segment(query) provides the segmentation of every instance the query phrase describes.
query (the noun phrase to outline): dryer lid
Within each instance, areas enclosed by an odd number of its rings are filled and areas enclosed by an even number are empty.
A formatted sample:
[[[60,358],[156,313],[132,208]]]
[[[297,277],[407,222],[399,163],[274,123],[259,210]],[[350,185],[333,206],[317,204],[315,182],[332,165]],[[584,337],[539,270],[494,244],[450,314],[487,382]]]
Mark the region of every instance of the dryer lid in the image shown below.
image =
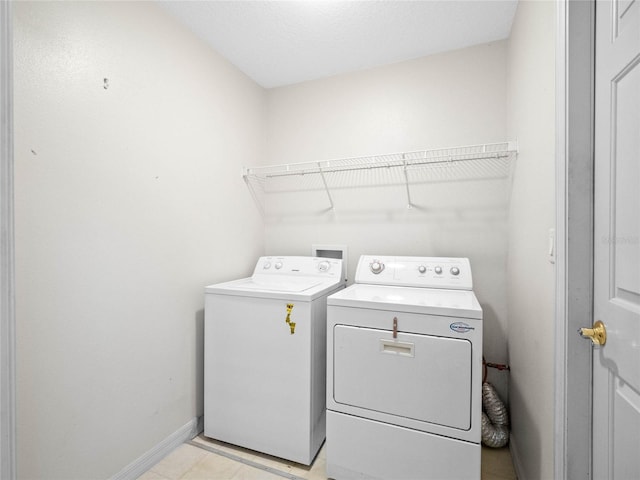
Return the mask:
[[[327,300],[328,305],[395,311],[423,314],[482,319],[482,309],[473,292],[468,290],[454,290],[362,284],[353,284],[345,289],[330,296]]]

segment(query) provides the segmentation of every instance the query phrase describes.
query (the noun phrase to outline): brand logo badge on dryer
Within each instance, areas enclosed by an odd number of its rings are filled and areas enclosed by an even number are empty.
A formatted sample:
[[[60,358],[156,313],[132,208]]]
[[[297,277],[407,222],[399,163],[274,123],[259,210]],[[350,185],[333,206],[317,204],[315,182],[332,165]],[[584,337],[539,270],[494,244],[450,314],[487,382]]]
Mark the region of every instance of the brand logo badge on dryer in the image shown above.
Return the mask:
[[[450,329],[455,332],[460,333],[467,333],[470,331],[474,330],[475,328],[463,322],[457,322],[450,324]]]

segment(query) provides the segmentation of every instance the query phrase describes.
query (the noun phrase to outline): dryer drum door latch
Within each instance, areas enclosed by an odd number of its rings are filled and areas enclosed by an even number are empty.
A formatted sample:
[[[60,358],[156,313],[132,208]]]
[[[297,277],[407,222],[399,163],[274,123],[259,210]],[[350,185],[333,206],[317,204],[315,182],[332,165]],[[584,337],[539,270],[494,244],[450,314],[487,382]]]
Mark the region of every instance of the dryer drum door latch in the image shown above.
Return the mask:
[[[394,317],[393,320],[393,338],[396,339],[397,339],[398,329],[398,321],[397,317]]]

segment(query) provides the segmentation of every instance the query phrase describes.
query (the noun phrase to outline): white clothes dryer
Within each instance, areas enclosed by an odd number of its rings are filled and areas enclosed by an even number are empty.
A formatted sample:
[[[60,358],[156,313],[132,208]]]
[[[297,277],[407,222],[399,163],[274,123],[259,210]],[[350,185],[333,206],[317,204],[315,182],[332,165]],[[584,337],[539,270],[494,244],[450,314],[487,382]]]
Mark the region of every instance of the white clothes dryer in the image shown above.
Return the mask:
[[[464,258],[394,257],[365,255],[360,258],[354,284],[328,297],[327,437],[326,456],[328,477],[335,479],[385,479],[404,480],[480,479],[481,445],[482,311],[473,291],[470,263]]]
[[[307,465],[311,464],[325,438],[326,413],[326,297],[345,286],[342,277],[341,260],[318,257],[260,257],[251,277],[205,287],[204,418],[204,435],[212,438]]]

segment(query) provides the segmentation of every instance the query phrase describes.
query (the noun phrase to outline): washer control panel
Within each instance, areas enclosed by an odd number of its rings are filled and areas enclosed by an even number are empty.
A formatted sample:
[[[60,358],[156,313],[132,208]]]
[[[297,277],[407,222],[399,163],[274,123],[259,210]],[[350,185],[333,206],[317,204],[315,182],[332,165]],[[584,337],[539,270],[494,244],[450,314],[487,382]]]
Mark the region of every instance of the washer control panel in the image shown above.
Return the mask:
[[[472,278],[469,258],[427,257],[382,256],[363,255],[359,260],[355,279],[356,283],[360,283],[450,289],[472,290]]]
[[[342,260],[337,259],[297,256],[283,256],[279,257],[271,256],[259,257],[253,274],[267,275],[298,275],[328,277],[340,277],[342,269]]]

